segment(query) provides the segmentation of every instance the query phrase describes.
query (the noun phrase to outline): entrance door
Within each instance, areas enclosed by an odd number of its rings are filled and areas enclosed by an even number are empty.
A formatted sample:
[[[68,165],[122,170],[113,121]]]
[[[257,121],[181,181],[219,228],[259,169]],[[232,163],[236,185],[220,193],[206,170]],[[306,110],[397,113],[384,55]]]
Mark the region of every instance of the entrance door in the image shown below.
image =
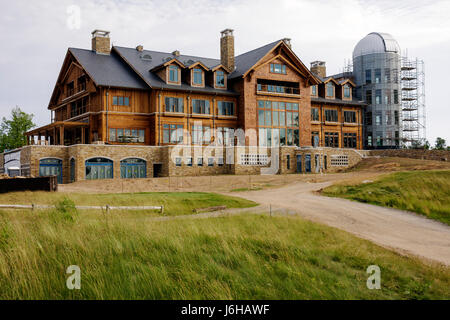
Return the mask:
[[[315,155],[315,173],[319,173],[320,171],[320,157],[319,155]]]
[[[297,155],[297,173],[302,173],[302,157],[301,155]]]
[[[153,169],[153,174],[154,178],[157,178],[162,176],[162,164],[154,164],[153,167],[154,171]]]
[[[311,155],[306,155],[305,158],[305,169],[306,173],[311,173]]]

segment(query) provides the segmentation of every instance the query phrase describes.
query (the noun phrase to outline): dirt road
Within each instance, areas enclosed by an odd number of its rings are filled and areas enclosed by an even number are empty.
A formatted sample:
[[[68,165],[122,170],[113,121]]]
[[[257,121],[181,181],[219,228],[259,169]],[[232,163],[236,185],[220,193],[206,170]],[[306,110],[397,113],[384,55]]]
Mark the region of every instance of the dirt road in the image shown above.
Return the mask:
[[[295,211],[307,219],[341,229],[374,242],[380,245],[394,250],[403,254],[410,254],[437,261],[450,267],[450,227],[440,223],[412,213],[336,198],[332,198],[321,196],[314,192],[331,184],[331,182],[311,183],[298,182],[280,188],[238,193],[232,195],[252,200],[264,205],[272,205],[274,209],[281,208]]]

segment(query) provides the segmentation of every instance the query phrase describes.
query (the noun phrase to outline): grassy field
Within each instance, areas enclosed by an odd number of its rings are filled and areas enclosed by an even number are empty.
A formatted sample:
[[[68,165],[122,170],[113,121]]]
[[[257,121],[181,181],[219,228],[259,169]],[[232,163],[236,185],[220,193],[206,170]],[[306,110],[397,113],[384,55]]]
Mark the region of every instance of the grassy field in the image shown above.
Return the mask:
[[[256,203],[240,198],[227,196],[211,193],[198,193],[191,192],[169,193],[157,193],[101,194],[52,193],[40,192],[22,192],[16,193],[0,194],[0,204],[43,204],[52,205],[66,198],[70,199],[77,205],[81,205],[104,206],[108,205],[113,206],[159,206],[164,205],[164,215],[180,215],[193,214],[193,210],[201,208],[207,208],[217,206],[227,206],[227,208],[246,208],[256,206]],[[156,215],[158,213],[146,211],[140,213]]]
[[[328,196],[339,197],[389,207],[412,211],[442,222],[450,226],[450,170],[443,170],[441,171],[423,171],[401,172],[390,174],[370,183],[354,185],[334,185],[323,190],[323,194]]]
[[[190,219],[161,221],[137,218],[130,213],[115,215],[81,214],[73,210],[70,200],[53,211],[24,212],[0,211],[0,299],[450,299],[450,270],[442,266],[424,264],[417,259],[404,257],[344,232],[294,217],[273,217],[258,215],[247,215],[197,220]],[[81,269],[81,290],[70,291],[66,287],[66,268],[77,264]],[[371,265],[378,265],[381,269],[381,290],[368,290],[366,268]]]

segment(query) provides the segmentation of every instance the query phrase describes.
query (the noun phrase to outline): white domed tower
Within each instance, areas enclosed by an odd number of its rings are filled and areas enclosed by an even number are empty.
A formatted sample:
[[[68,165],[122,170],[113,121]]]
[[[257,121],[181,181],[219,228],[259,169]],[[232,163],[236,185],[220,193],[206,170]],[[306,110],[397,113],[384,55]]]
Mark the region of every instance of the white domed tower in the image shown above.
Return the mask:
[[[368,148],[398,148],[402,137],[401,126],[401,56],[400,47],[396,40],[389,34],[374,32],[369,34],[357,43],[353,53],[353,75],[357,86],[356,93],[357,97],[369,104],[365,111],[364,128],[365,146]]]

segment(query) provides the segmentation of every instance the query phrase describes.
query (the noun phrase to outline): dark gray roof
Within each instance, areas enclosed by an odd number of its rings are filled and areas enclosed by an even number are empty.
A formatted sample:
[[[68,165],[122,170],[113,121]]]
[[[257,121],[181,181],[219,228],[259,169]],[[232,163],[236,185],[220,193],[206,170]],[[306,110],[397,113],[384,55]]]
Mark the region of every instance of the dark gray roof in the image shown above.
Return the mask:
[[[362,106],[366,106],[367,104],[361,101],[355,100],[356,99],[351,100],[333,99],[328,99],[320,97],[316,97],[318,98],[311,98],[311,102],[324,103],[346,105]]]
[[[228,78],[231,79],[243,76],[248,70],[252,67],[262,58],[273,48],[283,40],[279,40],[274,42],[235,57],[235,63],[236,67],[234,71],[230,74]]]
[[[216,89],[206,84],[205,88],[196,88],[184,83],[180,85],[173,85],[167,84],[157,75],[151,72],[152,69],[174,58],[182,62],[185,66],[189,66],[199,61],[207,67],[211,69],[221,63],[220,60],[193,56],[181,55],[176,57],[169,53],[145,50],[141,52],[135,49],[131,48],[113,46],[113,51],[117,52],[132,69],[152,88],[158,88],[178,90],[197,92],[214,93],[237,95],[237,93],[231,90],[226,90]],[[150,56],[152,59],[143,59],[144,56]]]
[[[148,86],[138,77],[134,73],[116,54],[107,55],[97,54],[93,51],[83,49],[69,48],[69,50],[86,71],[92,78],[95,83],[100,86],[106,86],[139,89],[148,89]]]

